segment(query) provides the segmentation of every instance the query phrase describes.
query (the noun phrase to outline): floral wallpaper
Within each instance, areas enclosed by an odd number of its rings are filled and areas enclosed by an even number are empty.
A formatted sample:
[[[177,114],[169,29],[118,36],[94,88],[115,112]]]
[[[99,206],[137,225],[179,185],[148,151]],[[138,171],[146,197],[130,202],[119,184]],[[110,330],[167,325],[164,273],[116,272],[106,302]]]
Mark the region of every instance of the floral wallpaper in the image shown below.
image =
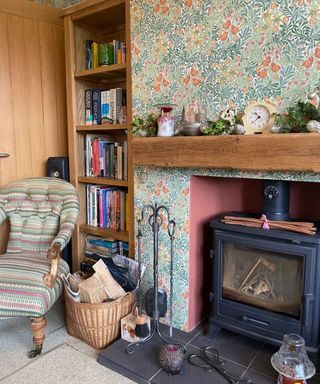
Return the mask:
[[[299,99],[305,99],[308,93],[320,84],[320,6],[318,0],[151,0],[131,0],[133,92],[134,114],[146,114],[156,103],[169,102],[177,103],[180,107],[194,99],[203,102],[209,118],[226,107],[235,105],[242,108],[251,100],[269,100],[283,109]]]
[[[228,106],[242,108],[251,100],[264,100],[272,103],[281,111],[300,99],[306,99],[308,94],[320,85],[320,6],[318,0],[138,0],[131,0],[133,113],[140,116],[147,115],[157,103],[169,102],[178,104],[178,115],[183,106],[193,101],[199,101],[204,105],[209,119]],[[166,204],[177,224],[174,273],[174,327],[188,330],[189,248],[190,180],[191,175],[297,180],[320,182],[320,174],[266,172],[258,173],[224,170],[175,169],[169,168],[135,167],[135,206],[140,208],[145,204]],[[168,239],[163,229],[159,245],[160,269],[160,285],[169,293]],[[147,265],[145,286],[152,285],[152,233],[146,226],[143,239],[142,254]]]

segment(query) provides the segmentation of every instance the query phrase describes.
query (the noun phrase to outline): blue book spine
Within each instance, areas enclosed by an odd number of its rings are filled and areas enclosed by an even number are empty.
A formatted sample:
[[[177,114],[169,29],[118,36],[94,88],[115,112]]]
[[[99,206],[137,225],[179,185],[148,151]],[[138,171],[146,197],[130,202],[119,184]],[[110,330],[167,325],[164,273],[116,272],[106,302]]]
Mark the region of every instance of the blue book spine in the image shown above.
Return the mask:
[[[107,197],[106,199],[108,189],[103,189],[102,204],[103,202],[103,228],[106,228],[107,218],[107,203],[106,205]]]
[[[109,104],[107,99],[108,91],[101,91],[101,119],[102,123],[106,123],[110,122],[109,118],[108,118],[110,113],[109,110]]]
[[[92,125],[100,125],[101,123],[101,90],[99,89],[93,89],[92,92],[92,103],[93,121]]]

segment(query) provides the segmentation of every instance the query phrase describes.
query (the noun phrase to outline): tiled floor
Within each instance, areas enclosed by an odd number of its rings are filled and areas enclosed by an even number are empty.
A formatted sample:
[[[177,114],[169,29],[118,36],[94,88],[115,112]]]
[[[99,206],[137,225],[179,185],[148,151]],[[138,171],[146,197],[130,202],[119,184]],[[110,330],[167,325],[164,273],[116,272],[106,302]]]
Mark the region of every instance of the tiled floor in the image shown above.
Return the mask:
[[[279,348],[224,330],[221,331],[213,341],[206,337],[203,330],[197,330],[191,333],[186,333],[174,330],[174,341],[182,343],[186,346],[187,351],[185,356],[187,357],[191,354],[198,354],[204,346],[211,346],[219,351],[220,356],[225,360],[225,364],[224,368],[234,376],[249,379],[256,384],[276,384],[277,374],[270,364],[271,355],[276,352]],[[158,360],[159,348],[162,341],[157,335],[153,339],[146,344],[136,347],[136,351],[132,356],[125,353],[127,343],[121,339],[99,354],[98,362],[112,369],[138,383],[177,384],[222,384],[230,382],[215,371],[209,372],[203,368],[196,367],[189,364],[186,358],[184,361],[182,373],[178,375],[170,376],[160,368]],[[320,384],[320,356],[312,357],[317,369],[317,375],[308,382],[310,384]]]

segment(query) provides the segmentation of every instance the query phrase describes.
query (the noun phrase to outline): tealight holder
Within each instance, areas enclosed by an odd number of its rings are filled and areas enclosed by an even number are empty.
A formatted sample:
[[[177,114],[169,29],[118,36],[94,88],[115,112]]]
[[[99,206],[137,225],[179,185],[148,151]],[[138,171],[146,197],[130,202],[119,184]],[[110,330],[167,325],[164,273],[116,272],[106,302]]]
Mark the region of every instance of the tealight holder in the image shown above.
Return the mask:
[[[279,373],[278,384],[307,384],[306,380],[312,377],[315,373],[315,366],[308,357],[305,346],[305,341],[299,334],[288,334],[284,336],[283,342],[278,352],[275,353],[271,358],[271,363],[275,370]]]

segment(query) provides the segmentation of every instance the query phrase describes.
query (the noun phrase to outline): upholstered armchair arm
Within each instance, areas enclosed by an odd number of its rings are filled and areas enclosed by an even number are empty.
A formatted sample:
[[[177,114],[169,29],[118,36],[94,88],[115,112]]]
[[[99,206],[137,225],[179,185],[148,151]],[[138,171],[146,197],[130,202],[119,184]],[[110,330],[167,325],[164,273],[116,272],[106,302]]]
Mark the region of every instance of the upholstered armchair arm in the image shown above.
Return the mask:
[[[70,240],[76,224],[78,216],[79,210],[79,200],[77,194],[70,194],[64,202],[62,206],[60,218],[60,224],[59,231],[55,238],[52,242],[52,247],[56,243],[60,243],[61,247],[61,250],[63,250]]]
[[[48,287],[53,288],[54,285],[56,281],[58,272],[59,270],[60,257],[61,249],[61,245],[58,243],[54,243],[51,248],[48,249],[47,256],[48,259],[51,260],[51,265],[50,272],[44,276],[44,282]]]

